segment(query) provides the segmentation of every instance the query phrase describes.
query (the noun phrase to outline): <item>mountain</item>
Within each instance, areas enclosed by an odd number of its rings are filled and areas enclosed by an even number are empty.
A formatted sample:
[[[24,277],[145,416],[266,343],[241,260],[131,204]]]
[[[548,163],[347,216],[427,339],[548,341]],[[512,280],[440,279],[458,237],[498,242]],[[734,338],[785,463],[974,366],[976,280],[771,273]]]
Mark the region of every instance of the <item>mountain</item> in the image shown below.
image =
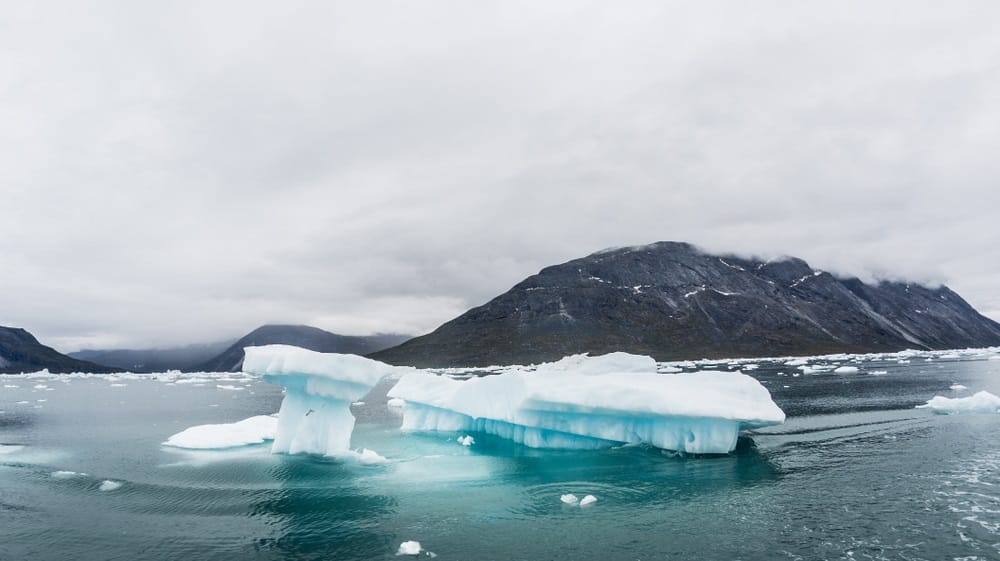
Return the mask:
[[[160,349],[140,349],[86,350],[69,353],[71,357],[134,372],[164,372],[170,370],[188,371],[218,355],[232,344],[232,340],[207,344],[197,344],[180,347]]]
[[[661,242],[646,246],[608,250],[544,269],[482,306],[475,307],[428,334],[368,356],[384,362],[425,367],[472,366],[550,361],[569,354],[620,351],[650,355],[658,360],[822,354],[826,353],[895,351],[907,348],[934,349],[1000,345],[1000,324],[981,315],[949,288],[892,282],[867,284],[855,278],[842,279],[813,268],[798,258],[765,261],[707,254],[686,243]]]
[[[49,347],[43,345],[25,329],[0,326],[0,373],[10,373],[33,372],[46,369],[53,373],[86,372],[116,372],[118,369],[100,365],[91,362],[75,359],[60,353]]]
[[[244,357],[244,347],[272,344],[283,344],[292,345],[320,352],[328,352],[358,354],[367,354],[393,346],[407,340],[409,336],[394,334],[379,334],[371,336],[345,336],[332,333],[313,327],[301,325],[266,325],[256,329],[237,341],[219,355],[194,367],[193,370],[208,371],[239,371]]]

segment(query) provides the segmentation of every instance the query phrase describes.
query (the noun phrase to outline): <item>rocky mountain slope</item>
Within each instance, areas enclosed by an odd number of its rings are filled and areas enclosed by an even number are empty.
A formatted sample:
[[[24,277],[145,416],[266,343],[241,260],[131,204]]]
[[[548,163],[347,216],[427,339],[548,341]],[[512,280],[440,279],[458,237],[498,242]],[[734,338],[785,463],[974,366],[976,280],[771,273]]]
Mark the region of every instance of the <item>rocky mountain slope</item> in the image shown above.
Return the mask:
[[[482,306],[476,307],[427,334],[369,356],[388,363],[421,366],[466,366],[541,362],[584,351],[594,354],[619,351],[650,355],[658,360],[819,354],[839,352],[878,352],[909,348],[932,349],[1000,345],[1000,324],[981,315],[949,288],[890,282],[868,285],[857,279],[842,279],[813,268],[798,258],[763,261],[707,254],[686,243],[660,242],[646,246],[609,250],[544,269]]]
[[[43,345],[30,333],[22,328],[0,327],[0,373],[10,373],[33,372],[46,369],[54,373],[85,372],[115,372],[119,369],[72,358]]]
[[[188,371],[218,355],[232,344],[232,340],[208,344],[197,344],[179,347],[156,349],[136,349],[82,350],[67,355],[80,360],[86,360],[99,364],[119,368],[133,372],[164,372],[170,370]]]

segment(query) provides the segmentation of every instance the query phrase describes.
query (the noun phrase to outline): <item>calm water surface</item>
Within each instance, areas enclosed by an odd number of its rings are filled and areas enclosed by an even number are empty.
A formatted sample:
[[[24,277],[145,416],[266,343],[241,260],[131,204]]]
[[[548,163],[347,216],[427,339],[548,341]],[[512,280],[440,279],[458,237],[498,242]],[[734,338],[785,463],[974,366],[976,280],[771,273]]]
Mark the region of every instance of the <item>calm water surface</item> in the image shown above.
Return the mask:
[[[746,371],[763,382],[790,418],[785,424],[745,435],[732,455],[683,458],[640,446],[585,452],[537,451],[478,435],[472,447],[458,445],[455,434],[401,435],[382,395],[372,395],[356,409],[355,445],[375,450],[390,460],[382,466],[304,456],[271,455],[266,445],[219,451],[190,452],[160,446],[167,437],[194,424],[229,422],[278,410],[281,390],[243,375],[66,377],[0,376],[0,560],[346,560],[393,559],[401,541],[416,540],[442,560],[861,559],[1000,560],[1000,414],[938,415],[913,407],[936,395],[959,397],[984,389],[1000,395],[1000,360],[996,349],[948,355],[845,357],[809,362],[858,366],[858,374],[806,373],[784,361],[753,361],[760,368]],[[559,499],[563,493],[593,494],[600,500],[587,508],[564,506]],[[719,363],[695,368],[744,368],[748,365]]]

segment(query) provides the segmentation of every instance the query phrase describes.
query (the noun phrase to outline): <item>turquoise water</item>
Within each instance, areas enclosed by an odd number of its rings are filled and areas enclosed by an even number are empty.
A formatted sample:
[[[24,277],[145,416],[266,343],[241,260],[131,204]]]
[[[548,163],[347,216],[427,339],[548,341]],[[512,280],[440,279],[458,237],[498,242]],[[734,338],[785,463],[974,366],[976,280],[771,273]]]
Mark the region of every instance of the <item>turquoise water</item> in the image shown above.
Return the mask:
[[[395,559],[400,542],[416,540],[441,560],[496,559],[807,559],[1000,559],[1000,414],[938,415],[913,407],[936,395],[959,397],[984,389],[1000,395],[1000,360],[990,360],[991,352],[963,353],[960,358],[878,357],[861,361],[859,374],[805,373],[781,362],[756,361],[760,368],[747,372],[761,380],[790,417],[784,425],[747,434],[732,455],[685,458],[642,447],[580,452],[538,451],[479,435],[471,448],[457,444],[457,434],[404,435],[379,394],[358,405],[354,446],[371,448],[390,460],[378,466],[316,457],[270,455],[266,445],[219,451],[192,452],[162,447],[159,442],[191,425],[234,421],[279,409],[280,389],[244,376],[212,375],[194,381],[170,377],[0,377],[0,560],[120,560],[185,559],[314,560]],[[597,496],[598,502],[585,508],[560,503],[563,493]],[[969,390],[949,389],[958,382]]]

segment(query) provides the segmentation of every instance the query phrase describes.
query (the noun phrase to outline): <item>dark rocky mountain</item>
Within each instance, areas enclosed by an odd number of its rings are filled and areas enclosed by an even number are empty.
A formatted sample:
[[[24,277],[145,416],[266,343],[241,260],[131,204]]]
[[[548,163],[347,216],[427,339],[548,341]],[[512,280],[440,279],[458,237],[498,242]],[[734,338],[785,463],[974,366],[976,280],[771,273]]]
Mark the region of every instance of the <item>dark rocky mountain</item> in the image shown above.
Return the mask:
[[[686,243],[662,242],[647,246],[603,251],[540,271],[484,305],[472,309],[425,335],[369,356],[387,363],[428,367],[529,363],[553,360],[572,353],[623,351],[654,356],[657,360],[795,355],[973,347],[1000,345],[1000,324],[981,315],[948,287],[935,288],[896,282],[866,284],[856,278],[842,279],[813,268],[798,258],[764,261],[707,254]]]
[[[233,340],[207,344],[196,344],[180,347],[157,349],[139,349],[85,350],[69,353],[71,357],[134,372],[146,373],[173,370],[187,371],[217,356],[231,345]]]
[[[242,366],[245,347],[273,344],[283,344],[292,345],[320,352],[357,354],[362,355],[391,347],[409,339],[409,336],[394,334],[379,334],[371,336],[345,336],[332,333],[313,327],[301,325],[266,325],[256,329],[237,341],[219,355],[194,367],[193,370],[204,371],[239,371]]]
[[[19,328],[4,327],[0,326],[0,373],[10,373],[33,372],[46,369],[53,373],[88,372],[116,372],[118,369],[72,358],[42,344],[26,330]]]

